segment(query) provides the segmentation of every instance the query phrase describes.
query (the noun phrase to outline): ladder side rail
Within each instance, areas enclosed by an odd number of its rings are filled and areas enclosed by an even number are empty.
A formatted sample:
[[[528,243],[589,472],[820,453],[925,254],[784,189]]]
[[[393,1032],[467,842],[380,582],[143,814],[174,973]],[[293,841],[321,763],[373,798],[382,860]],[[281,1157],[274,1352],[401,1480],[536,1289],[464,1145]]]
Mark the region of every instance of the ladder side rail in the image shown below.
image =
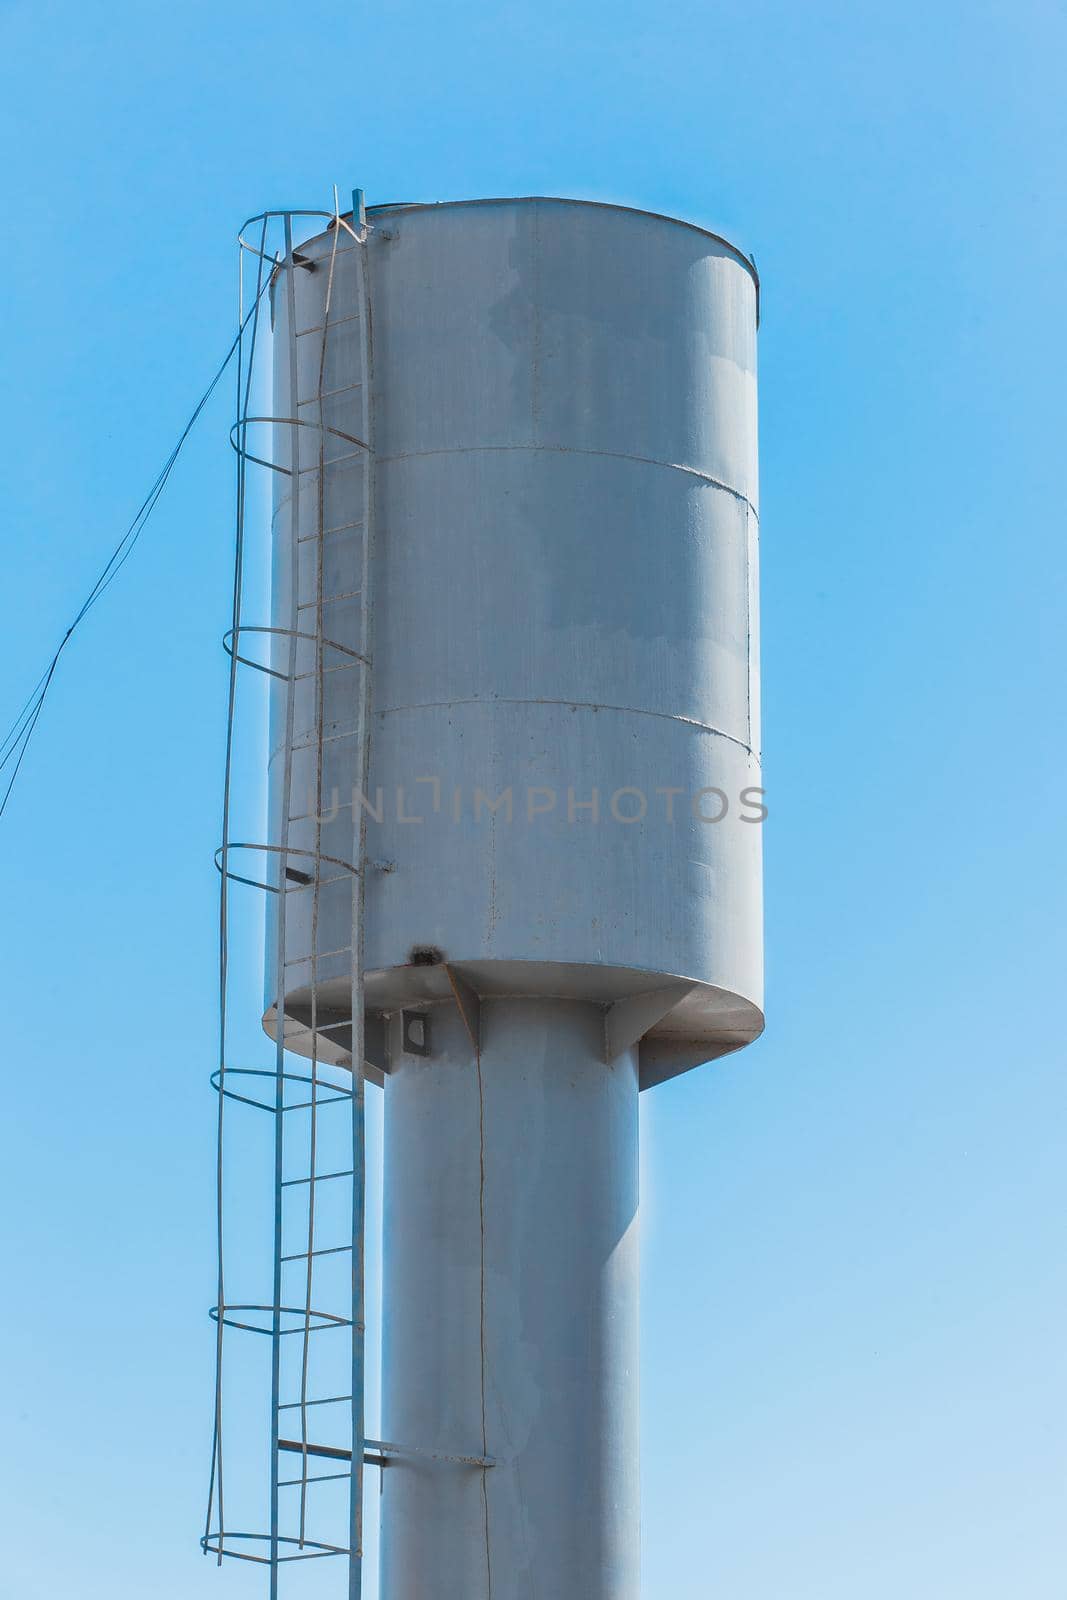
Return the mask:
[[[274,1227],[273,1296],[271,1328],[270,1507],[270,1600],[279,1600],[279,1478],[279,1419],[281,1364],[281,1329],[283,1229],[282,1186],[284,1175],[284,1096],[286,929],[287,925],[286,862],[289,843],[297,650],[299,567],[297,534],[300,524],[300,429],[290,428],[291,494],[290,516],[292,520],[289,635],[283,768],[280,803],[279,840],[281,847],[278,888],[279,894],[276,939],[277,996],[275,1054]],[[288,413],[295,416],[298,390],[296,330],[295,262],[292,214],[287,212],[283,219],[289,402]]]
[[[352,1243],[352,1412],[351,1443],[349,1600],[362,1600],[363,1486],[366,1439],[365,1406],[365,1220],[366,1190],[364,946],[367,839],[367,810],[363,802],[368,785],[374,650],[372,588],[375,525],[373,400],[372,396],[373,342],[369,271],[368,231],[362,189],[353,193],[352,226],[357,238],[361,379],[362,436],[366,444],[362,476],[363,525],[360,612],[361,644],[366,661],[359,675],[358,744],[358,794],[353,798],[354,858],[357,870],[353,880],[353,935],[351,1000],[353,1097],[352,1102]]]

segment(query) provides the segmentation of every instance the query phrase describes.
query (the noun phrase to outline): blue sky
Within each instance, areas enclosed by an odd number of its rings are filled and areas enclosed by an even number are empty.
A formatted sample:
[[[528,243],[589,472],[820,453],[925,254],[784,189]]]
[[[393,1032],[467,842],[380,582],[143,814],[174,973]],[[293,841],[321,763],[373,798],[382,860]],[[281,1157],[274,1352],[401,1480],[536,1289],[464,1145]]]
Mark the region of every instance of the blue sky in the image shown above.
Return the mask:
[[[755,253],[762,275],[761,410],[768,1031],[754,1048],[645,1097],[643,1365],[644,1591],[647,1600],[1061,1599],[1064,1582],[1064,1134],[1061,748],[1063,559],[1064,8],[1048,2],[634,4],[519,0],[511,5],[53,4],[0,7],[5,148],[4,411],[7,600],[0,652],[5,715],[15,712],[156,472],[233,332],[236,225],[264,205],[329,205],[330,186],[364,185],[371,201],[541,192],[616,200],[705,222]],[[2,1594],[21,1600],[252,1595],[259,1583],[198,1555],[210,1425],[216,899],[232,497],[228,386],[204,418],[137,552],[70,648],[3,824],[5,1042]],[[250,946],[241,959],[253,1051],[257,993]]]

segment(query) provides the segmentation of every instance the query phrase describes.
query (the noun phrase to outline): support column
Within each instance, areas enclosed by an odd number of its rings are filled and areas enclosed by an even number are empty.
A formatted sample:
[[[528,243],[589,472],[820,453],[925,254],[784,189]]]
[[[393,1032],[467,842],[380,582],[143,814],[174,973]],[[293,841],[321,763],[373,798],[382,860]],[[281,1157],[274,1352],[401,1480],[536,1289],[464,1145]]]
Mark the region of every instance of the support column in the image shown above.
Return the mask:
[[[490,1469],[412,1455],[384,1469],[382,1505],[382,1600],[639,1600],[638,1323],[638,1091],[636,1046],[604,1064],[604,1009],[584,1002],[515,999],[482,1001],[479,1057],[455,1006],[436,1006],[430,1014],[430,1056],[401,1054],[397,1021],[386,1082],[383,1437],[443,1456],[493,1457]]]

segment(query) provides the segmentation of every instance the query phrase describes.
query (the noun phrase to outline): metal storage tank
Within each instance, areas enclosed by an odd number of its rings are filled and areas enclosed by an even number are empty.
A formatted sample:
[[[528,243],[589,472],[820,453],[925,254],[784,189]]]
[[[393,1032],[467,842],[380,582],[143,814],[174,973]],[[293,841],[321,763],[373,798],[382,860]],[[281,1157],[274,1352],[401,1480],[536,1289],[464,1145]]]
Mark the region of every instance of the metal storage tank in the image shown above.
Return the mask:
[[[286,769],[295,845],[346,864],[360,807],[367,814],[362,923],[367,1072],[386,1088],[384,1434],[424,1452],[385,1473],[382,1499],[384,1599],[637,1600],[639,1585],[637,1418],[638,1091],[747,1043],[762,1029],[756,403],[757,278],[751,261],[723,239],[686,222],[610,205],[547,198],[374,207],[365,251],[370,320],[357,315],[359,245],[328,230],[303,244],[290,294],[275,296],[275,344],[285,350],[294,306],[296,360],[276,360],[274,416],[309,422],[276,427],[275,454],[291,471],[276,480],[274,620],[280,640],[298,618],[298,657],[326,650],[319,714],[309,680],[290,720],[274,717],[271,765],[275,814]],[[317,1054],[343,1059],[351,979],[352,877],[340,868],[319,882],[314,911],[288,910],[284,1004],[293,1048],[306,1050],[314,979]],[[364,660],[373,661],[367,773],[356,758],[357,687]],[[370,628],[359,597],[369,505],[377,534],[369,562]],[[266,1027],[276,1027],[277,970],[270,971]],[[371,417],[373,457],[360,431]]]

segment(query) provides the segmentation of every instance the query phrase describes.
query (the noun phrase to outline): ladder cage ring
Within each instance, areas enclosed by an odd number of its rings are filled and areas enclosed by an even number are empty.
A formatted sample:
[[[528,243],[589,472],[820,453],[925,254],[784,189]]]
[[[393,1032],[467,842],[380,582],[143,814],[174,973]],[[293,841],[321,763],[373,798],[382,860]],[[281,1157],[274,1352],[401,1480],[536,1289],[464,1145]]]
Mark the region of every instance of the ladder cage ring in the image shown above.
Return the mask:
[[[229,880],[246,884],[276,894],[280,892],[278,886],[259,880],[249,878],[231,871],[223,865],[222,854],[237,850],[251,850],[286,856],[290,855],[310,858],[317,863],[327,862],[341,869],[341,875],[359,876],[358,869],[345,859],[301,847],[244,841],[232,841],[218,847],[215,852],[214,859],[217,870]],[[302,889],[337,881],[338,877],[326,877],[301,874],[296,886]]]
[[[225,1540],[242,1540],[271,1543],[271,1535],[263,1533],[233,1532],[225,1529],[201,1537],[200,1544],[203,1553],[269,1565],[273,1564],[270,1557],[257,1555],[252,1552],[226,1548]],[[334,1556],[347,1556],[351,1554],[349,1547],[337,1546],[305,1538],[302,1542],[298,1537],[278,1534],[277,1539],[278,1544],[303,1546],[302,1554],[277,1557],[279,1562],[311,1559]]]
[[[246,449],[235,436],[251,424],[270,424],[312,429],[318,433],[331,435],[353,445],[358,450],[370,454],[370,447],[365,441],[323,423],[299,418],[250,415],[241,418],[232,425],[229,434],[231,446],[242,460],[254,463],[287,477],[295,476],[292,470],[266,458],[259,457]],[[308,470],[318,470],[313,466],[309,466]]]
[[[325,218],[329,228],[340,222],[341,226],[348,231],[357,244],[362,242],[343,214],[320,209],[296,209],[292,210],[267,210],[246,219],[237,234],[237,241],[240,248],[268,262],[275,267],[284,268],[286,264],[284,256],[272,255],[250,243],[244,237],[247,230],[257,223],[269,224],[272,219]]]
[[[283,1113],[312,1108],[320,1109],[333,1103],[351,1101],[354,1089],[328,1079],[295,1072],[283,1072],[280,1076],[285,1082],[293,1082],[327,1091],[311,1099],[283,1104],[280,1109]],[[276,1082],[279,1076],[274,1070],[225,1067],[211,1072],[210,1079],[212,1088],[230,1099],[277,1115],[279,1109],[276,1104],[247,1095],[224,1086],[223,1080],[232,1076],[261,1078]],[[330,1067],[335,1064],[320,1061],[319,1065]]]
[[[369,667],[371,663],[365,655],[325,635],[294,629],[262,625],[242,624],[226,631],[222,640],[224,652],[232,659],[283,682],[295,682],[312,674],[298,674],[294,676],[240,654],[234,651],[235,635],[238,640],[242,634],[247,633],[302,639],[314,643],[321,643],[324,648],[335,650],[342,655]]]
[[[224,1326],[273,1338],[273,1319],[276,1310],[280,1317],[293,1317],[293,1326],[279,1328],[279,1337],[314,1333],[339,1328],[353,1328],[353,1319],[334,1313],[310,1308],[264,1303],[227,1303],[223,1306],[221,1320]],[[263,1326],[254,1322],[245,1322],[230,1316],[233,1312],[270,1318],[271,1325]],[[219,1308],[217,1304],[208,1310],[212,1321],[219,1322]]]

